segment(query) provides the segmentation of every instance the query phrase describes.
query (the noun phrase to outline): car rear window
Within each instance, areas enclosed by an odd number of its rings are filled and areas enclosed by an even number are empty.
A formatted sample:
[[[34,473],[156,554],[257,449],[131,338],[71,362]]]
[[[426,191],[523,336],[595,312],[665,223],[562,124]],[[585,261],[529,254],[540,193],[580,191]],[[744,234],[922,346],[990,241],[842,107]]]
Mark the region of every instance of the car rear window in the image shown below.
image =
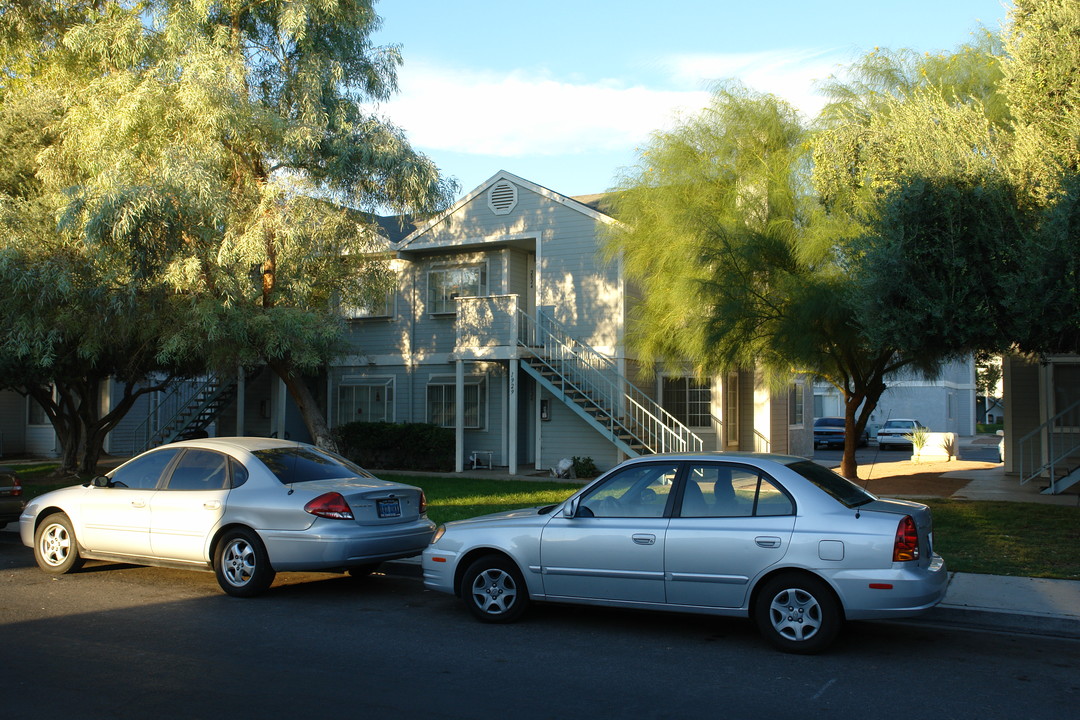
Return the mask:
[[[254,455],[273,472],[276,477],[284,484],[290,484],[329,479],[340,479],[353,477],[372,478],[371,474],[342,457],[307,446],[298,446],[293,448],[275,448],[252,451]]]
[[[819,418],[815,423],[815,427],[843,427],[845,423],[844,419],[840,418]]]
[[[847,507],[856,507],[873,501],[877,498],[849,480],[822,466],[808,460],[793,463],[787,466]]]

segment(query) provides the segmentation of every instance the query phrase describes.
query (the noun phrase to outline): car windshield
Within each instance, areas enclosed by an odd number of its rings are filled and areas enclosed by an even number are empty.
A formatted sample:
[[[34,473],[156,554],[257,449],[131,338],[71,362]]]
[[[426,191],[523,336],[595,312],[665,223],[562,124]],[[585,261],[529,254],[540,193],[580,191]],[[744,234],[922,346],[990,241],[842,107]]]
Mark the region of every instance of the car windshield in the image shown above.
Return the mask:
[[[793,463],[787,466],[792,470],[808,480],[822,490],[847,507],[857,507],[876,500],[874,496],[849,480],[822,466],[808,460]]]
[[[289,484],[328,479],[338,479],[354,477],[369,478],[374,477],[358,466],[339,456],[309,446],[296,446],[257,450],[252,453],[271,470],[283,484]]]

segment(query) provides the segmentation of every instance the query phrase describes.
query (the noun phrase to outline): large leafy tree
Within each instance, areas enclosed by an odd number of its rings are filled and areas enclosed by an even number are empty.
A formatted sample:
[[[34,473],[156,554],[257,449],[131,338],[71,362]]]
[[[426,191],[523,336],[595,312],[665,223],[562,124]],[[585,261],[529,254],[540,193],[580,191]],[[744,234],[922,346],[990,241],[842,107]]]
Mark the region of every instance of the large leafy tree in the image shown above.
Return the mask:
[[[930,373],[984,334],[979,321],[994,314],[995,304],[963,325],[963,342],[939,342],[938,297],[925,297],[899,320],[894,308],[881,309],[898,283],[877,287],[868,278],[888,279],[889,264],[911,244],[902,230],[914,220],[928,223],[920,237],[929,242],[918,262],[942,251],[934,227],[955,217],[923,214],[954,190],[961,204],[984,191],[985,170],[994,164],[998,129],[1009,116],[1000,96],[1000,46],[990,35],[980,35],[976,43],[949,54],[921,55],[875,51],[856,64],[848,82],[831,82],[826,89],[834,101],[812,129],[778,99],[727,86],[716,91],[711,106],[670,132],[657,134],[618,188],[615,213],[625,223],[614,229],[610,246],[643,289],[636,311],[641,331],[635,340],[646,358],[691,361],[703,372],[752,363],[777,377],[805,371],[834,385],[844,398],[847,435],[841,473],[856,478],[855,447],[892,373],[909,366]],[[945,302],[989,297],[996,286],[980,286],[978,274],[956,275],[959,260],[940,269],[953,285],[940,291]],[[999,193],[965,210],[982,220],[981,209],[991,205],[1004,225],[1009,193],[994,184]],[[1003,243],[1011,239],[1011,226],[996,233]],[[961,236],[956,245],[971,255]]]
[[[843,389],[849,422],[861,433],[869,414],[854,418],[857,408],[873,408],[885,387],[883,377],[907,363],[890,347],[875,347],[862,328],[842,246],[853,227],[844,219],[837,221],[819,211],[810,183],[811,134],[795,111],[779,99],[732,86],[718,87],[709,108],[669,132],[656,134],[636,167],[627,172],[614,198],[615,214],[623,222],[612,230],[609,249],[620,256],[641,290],[632,307],[638,331],[632,339],[645,359],[692,363],[701,374],[741,366],[762,368],[771,379],[787,378],[794,372],[809,372]],[[849,477],[856,477],[853,444],[841,469]]]
[[[367,106],[392,94],[400,57],[396,48],[374,48],[369,37],[379,22],[368,0],[184,0],[147,0],[128,3],[89,2],[73,5],[23,1],[18,12],[0,15],[9,27],[38,19],[58,30],[12,64],[21,85],[48,84],[63,98],[54,142],[38,156],[38,175],[60,219],[60,230],[81,239],[120,287],[164,290],[185,307],[160,345],[159,360],[174,365],[201,361],[218,370],[264,361],[283,379],[317,443],[330,443],[325,421],[304,378],[340,351],[341,323],[335,309],[338,303],[365,304],[384,292],[390,271],[371,251],[380,247],[376,229],[356,210],[432,211],[444,205],[455,190],[426,158],[412,150],[401,133]]]

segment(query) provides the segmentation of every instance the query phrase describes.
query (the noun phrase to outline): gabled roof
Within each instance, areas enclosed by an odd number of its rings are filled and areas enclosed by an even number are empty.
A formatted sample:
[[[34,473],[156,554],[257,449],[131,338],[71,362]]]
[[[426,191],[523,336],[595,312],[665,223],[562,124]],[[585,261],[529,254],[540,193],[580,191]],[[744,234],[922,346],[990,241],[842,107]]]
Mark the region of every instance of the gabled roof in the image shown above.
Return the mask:
[[[395,244],[395,249],[401,250],[443,222],[450,216],[480,196],[495,184],[502,181],[507,181],[567,207],[600,222],[610,224],[618,222],[613,218],[599,209],[602,195],[590,195],[574,198],[564,195],[505,171],[500,171],[453,204],[450,208],[419,226],[405,237]]]

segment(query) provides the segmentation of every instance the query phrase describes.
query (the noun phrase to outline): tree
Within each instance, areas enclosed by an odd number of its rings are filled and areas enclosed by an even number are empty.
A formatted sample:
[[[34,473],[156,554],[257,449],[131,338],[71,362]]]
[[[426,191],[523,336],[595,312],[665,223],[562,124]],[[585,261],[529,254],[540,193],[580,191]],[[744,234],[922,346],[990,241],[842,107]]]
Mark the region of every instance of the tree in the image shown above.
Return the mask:
[[[783,380],[795,372],[808,372],[837,386],[844,394],[849,441],[860,436],[884,388],[884,377],[908,363],[891,347],[874,346],[861,324],[842,246],[852,228],[847,222],[821,214],[810,184],[811,135],[792,108],[773,96],[756,94],[735,86],[721,86],[706,109],[670,132],[656,134],[636,167],[626,173],[613,199],[615,216],[623,221],[612,229],[608,249],[622,259],[627,274],[641,288],[632,310],[637,333],[630,338],[645,359],[692,364],[701,375],[734,367],[759,367],[773,380]],[[857,477],[853,442],[847,442],[841,471],[848,477]]]
[[[395,89],[398,49],[372,47],[369,37],[379,23],[369,0],[174,1],[149,0],[128,4],[88,2],[74,6],[35,2],[21,4],[55,33],[30,41],[31,52],[7,54],[20,86],[49,85],[64,101],[56,141],[40,154],[37,173],[61,219],[60,230],[81,239],[117,284],[150,294],[163,287],[183,308],[176,326],[160,344],[159,361],[183,366],[199,360],[220,371],[264,361],[282,378],[318,444],[331,444],[326,422],[304,379],[340,351],[341,322],[336,304],[361,305],[383,294],[390,277],[385,261],[371,251],[382,248],[376,227],[355,210],[433,211],[447,204],[455,189],[426,158],[411,149],[402,134],[361,103],[386,99]],[[9,29],[27,21],[16,12],[0,16]],[[19,32],[0,32],[0,38],[18,38]]]

